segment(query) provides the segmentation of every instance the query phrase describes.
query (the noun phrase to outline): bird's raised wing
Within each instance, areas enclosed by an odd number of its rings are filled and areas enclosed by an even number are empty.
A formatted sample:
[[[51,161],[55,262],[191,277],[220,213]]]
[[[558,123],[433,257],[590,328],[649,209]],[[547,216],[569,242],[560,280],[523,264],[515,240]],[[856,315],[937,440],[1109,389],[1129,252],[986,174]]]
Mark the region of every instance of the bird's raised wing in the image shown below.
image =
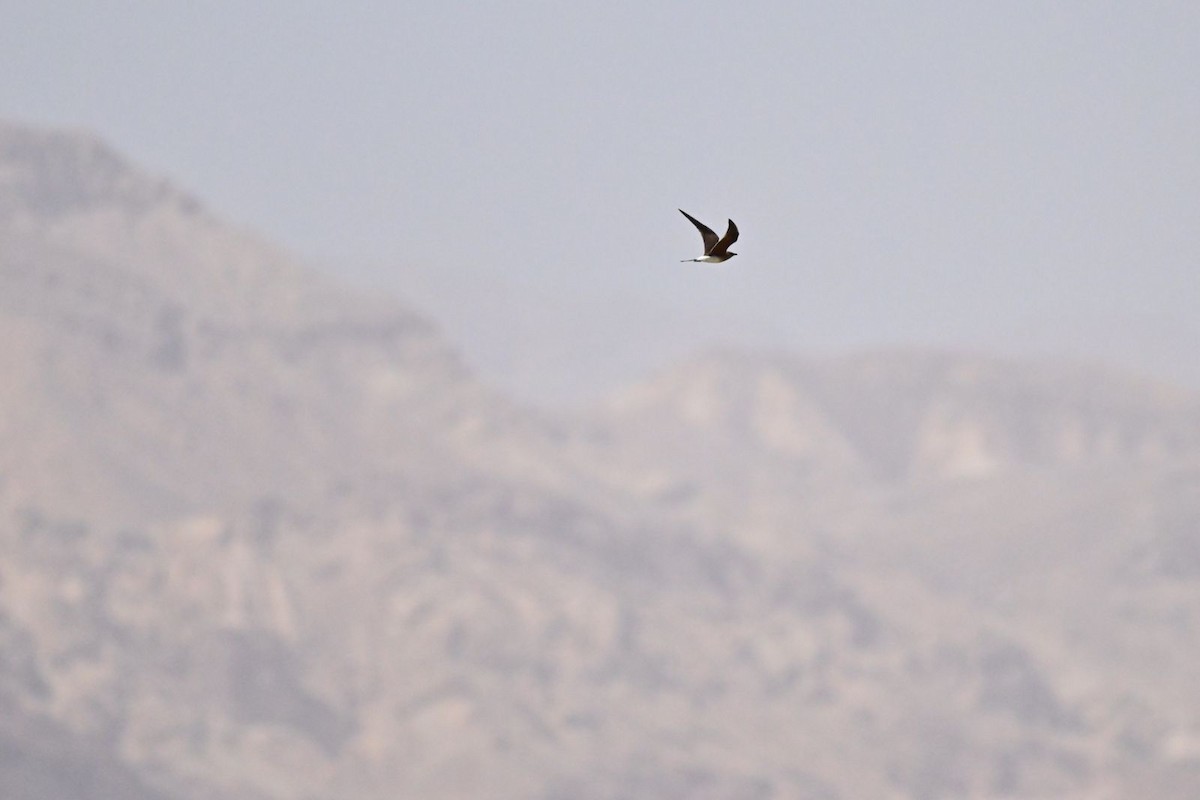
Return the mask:
[[[728,220],[728,227],[724,236],[711,249],[709,254],[718,255],[722,255],[726,253],[731,245],[736,242],[739,236],[739,232],[737,226],[732,220]]]
[[[706,255],[710,254],[718,244],[719,238],[715,232],[693,217],[681,209],[678,210],[699,230],[702,236]]]

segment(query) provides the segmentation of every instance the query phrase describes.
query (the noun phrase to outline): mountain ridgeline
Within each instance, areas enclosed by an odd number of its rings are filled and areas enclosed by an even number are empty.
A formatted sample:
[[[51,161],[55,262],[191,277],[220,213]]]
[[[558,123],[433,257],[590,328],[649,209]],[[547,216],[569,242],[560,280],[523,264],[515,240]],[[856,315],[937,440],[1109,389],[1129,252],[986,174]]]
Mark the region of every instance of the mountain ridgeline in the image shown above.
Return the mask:
[[[393,299],[356,294],[221,218],[171,182],[148,176],[89,135],[0,124],[0,713],[0,795],[7,800],[282,800],[487,797],[604,800],[627,798],[1193,798],[1200,793],[1200,700],[1193,673],[1200,654],[1200,396],[1091,365],[908,350],[818,360],[791,354],[716,350],[664,371],[577,415],[551,414],[516,403],[477,381],[431,323]]]

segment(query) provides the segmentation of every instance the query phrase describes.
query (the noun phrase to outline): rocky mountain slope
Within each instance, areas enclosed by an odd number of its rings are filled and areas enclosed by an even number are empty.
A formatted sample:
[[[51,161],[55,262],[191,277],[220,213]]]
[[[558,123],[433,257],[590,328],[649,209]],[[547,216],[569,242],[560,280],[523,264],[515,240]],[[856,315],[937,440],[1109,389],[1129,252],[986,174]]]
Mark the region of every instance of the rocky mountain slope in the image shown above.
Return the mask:
[[[717,352],[665,372],[575,420],[514,406],[474,380],[428,322],[389,299],[356,296],[222,221],[170,183],[146,176],[91,136],[0,125],[0,529],[0,795],[11,800],[421,798],[1000,798],[1194,797],[1200,789],[1200,703],[1193,678],[1200,642],[1200,397],[1093,368],[930,353],[885,353],[821,362],[780,354]]]

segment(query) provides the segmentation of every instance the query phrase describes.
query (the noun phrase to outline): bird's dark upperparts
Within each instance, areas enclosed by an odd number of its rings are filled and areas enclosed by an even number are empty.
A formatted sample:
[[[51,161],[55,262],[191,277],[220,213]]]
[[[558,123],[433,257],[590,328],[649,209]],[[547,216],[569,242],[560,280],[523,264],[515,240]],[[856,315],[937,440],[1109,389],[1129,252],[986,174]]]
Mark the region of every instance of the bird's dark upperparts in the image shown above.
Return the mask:
[[[740,232],[732,219],[728,220],[728,226],[725,235],[719,238],[715,232],[683,210],[678,210],[698,229],[702,237],[704,246],[704,253],[701,257],[681,260],[681,263],[688,262],[720,263],[728,260],[737,254],[727,249],[737,240]]]

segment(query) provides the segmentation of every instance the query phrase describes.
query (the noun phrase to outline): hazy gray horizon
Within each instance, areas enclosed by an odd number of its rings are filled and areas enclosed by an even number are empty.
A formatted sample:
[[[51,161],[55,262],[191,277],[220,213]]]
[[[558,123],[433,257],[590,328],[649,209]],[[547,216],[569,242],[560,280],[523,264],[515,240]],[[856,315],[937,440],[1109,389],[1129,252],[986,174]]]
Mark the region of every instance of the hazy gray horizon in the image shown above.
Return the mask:
[[[466,4],[405,8],[382,4],[209,3],[200,8],[135,1],[116,13],[99,3],[15,3],[0,11],[0,116],[34,124],[86,128],[197,194],[218,213],[267,236],[340,276],[405,296],[444,328],[484,376],[528,398],[575,401],[694,350],[713,345],[752,345],[814,353],[907,346],[1072,356],[1112,363],[1167,380],[1200,387],[1197,265],[1200,261],[1200,81],[1200,8],[1188,4],[1028,3],[964,7],[947,3],[814,5],[759,3],[734,14],[719,4]],[[717,267],[677,263],[694,255],[699,241],[677,206],[718,227],[732,216],[743,230],[738,259]]]

